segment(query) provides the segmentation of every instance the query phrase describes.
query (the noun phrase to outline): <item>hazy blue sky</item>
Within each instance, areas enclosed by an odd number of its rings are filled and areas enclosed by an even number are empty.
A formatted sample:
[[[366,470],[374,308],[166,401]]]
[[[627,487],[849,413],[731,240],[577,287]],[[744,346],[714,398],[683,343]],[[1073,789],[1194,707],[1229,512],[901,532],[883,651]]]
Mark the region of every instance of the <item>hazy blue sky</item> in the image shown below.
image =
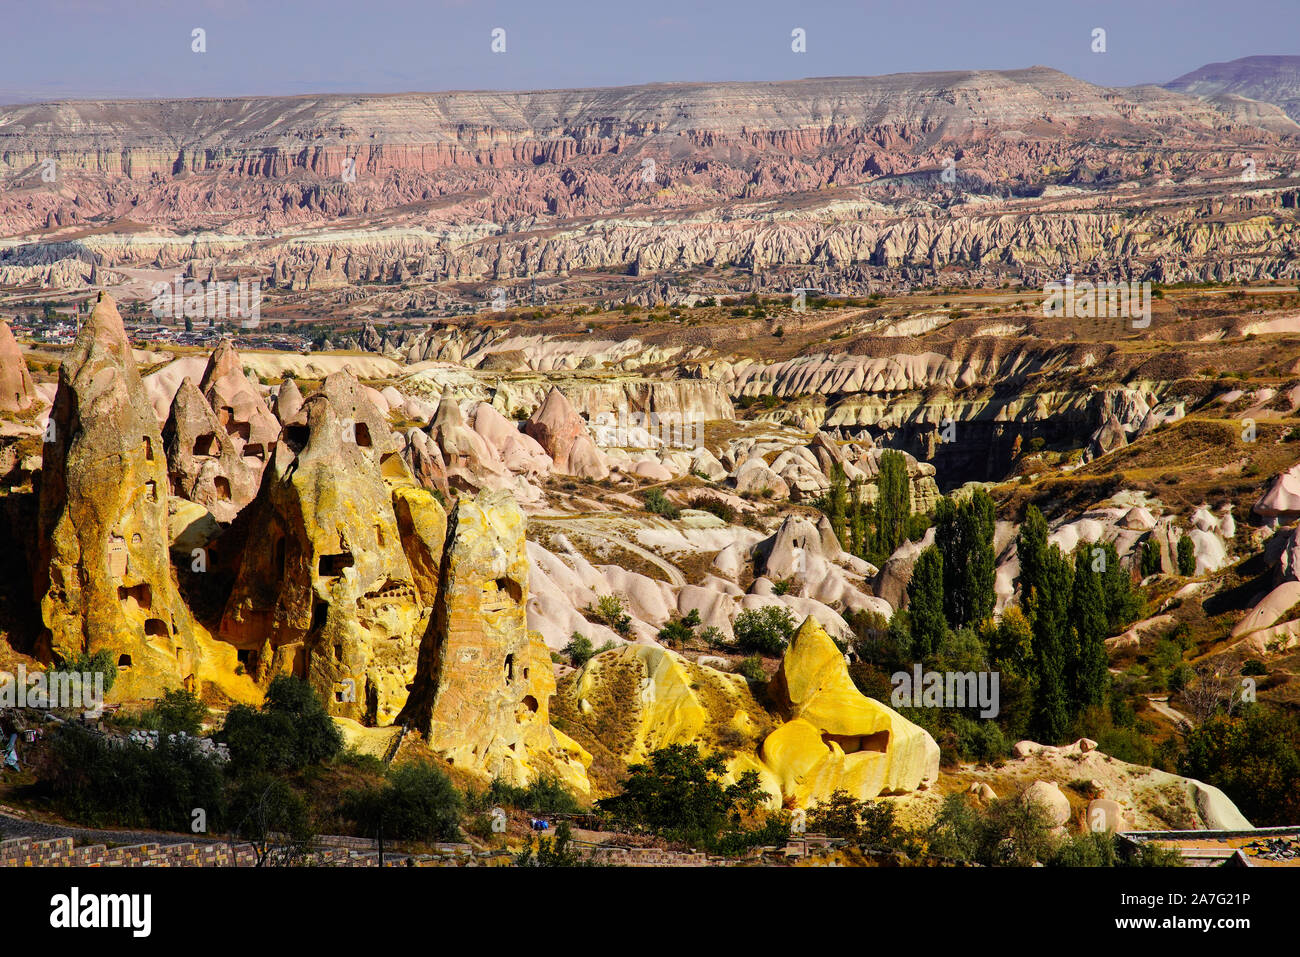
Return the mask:
[[[183,96],[467,89],[526,89],[627,84],[677,80],[754,80],[967,68],[1013,68],[1042,63],[1106,86],[1166,81],[1205,63],[1250,55],[1300,52],[1300,0],[870,0],[856,3],[819,0],[624,0],[423,0],[0,0],[0,101],[65,97]],[[1107,30],[1107,53],[1090,51],[1094,27]],[[191,30],[206,29],[207,53],[191,52]],[[506,29],[506,53],[491,53],[491,30]],[[791,30],[806,30],[807,53],[791,52]]]

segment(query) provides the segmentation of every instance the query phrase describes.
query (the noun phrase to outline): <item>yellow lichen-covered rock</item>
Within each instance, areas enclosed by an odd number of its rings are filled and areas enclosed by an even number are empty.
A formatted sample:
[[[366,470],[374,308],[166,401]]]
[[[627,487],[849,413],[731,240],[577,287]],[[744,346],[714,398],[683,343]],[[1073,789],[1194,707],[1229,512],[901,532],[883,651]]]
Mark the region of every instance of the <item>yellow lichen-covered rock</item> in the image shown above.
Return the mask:
[[[802,807],[828,798],[836,790],[844,790],[859,800],[914,790],[938,777],[939,748],[930,735],[888,707],[861,694],[853,684],[842,654],[814,618],[809,617],[791,641],[780,667],[769,686],[769,695],[788,720],[763,742],[762,759],[778,779],[786,800]]]
[[[355,378],[346,370],[329,376],[284,428],[255,501],[248,507],[246,541],[218,636],[238,648],[246,668],[264,688],[275,675],[288,672],[306,678],[326,700],[330,714],[373,724],[391,724],[406,704],[432,613],[447,523],[441,508],[429,493],[413,485],[397,451],[397,442]]]
[[[625,764],[643,762],[653,751],[675,744],[695,745],[703,752],[730,751],[727,780],[734,781],[747,770],[757,771],[771,806],[779,806],[781,793],[775,776],[757,760],[757,747],[771,727],[771,721],[753,697],[744,678],[697,664],[659,645],[630,645],[592,657],[566,687],[572,710],[590,731]]]
[[[152,697],[182,685],[197,691],[201,652],[192,615],[181,598],[172,571],[169,552],[168,475],[159,425],[140,377],[121,318],[112,298],[102,293],[60,368],[60,378],[44,446],[37,541],[39,570],[34,582],[46,631],[39,656],[69,658],[84,652],[109,651],[120,669],[109,698],[118,701]]]
[[[441,752],[456,766],[523,785],[546,773],[557,776],[570,790],[584,795],[590,792],[586,772],[592,758],[577,744],[549,724],[549,705],[556,686],[548,652],[539,638],[527,632],[526,611],[529,563],[525,547],[525,519],[515,500],[506,492],[483,492],[476,499],[461,498],[451,516],[433,624],[422,647],[417,681],[403,719],[425,733],[430,747]]]

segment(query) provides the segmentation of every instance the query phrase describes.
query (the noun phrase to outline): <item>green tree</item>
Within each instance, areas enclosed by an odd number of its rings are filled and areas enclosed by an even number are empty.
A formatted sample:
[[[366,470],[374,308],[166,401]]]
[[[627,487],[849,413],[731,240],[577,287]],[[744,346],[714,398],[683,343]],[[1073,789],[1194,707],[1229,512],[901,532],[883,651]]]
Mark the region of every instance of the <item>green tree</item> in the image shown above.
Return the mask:
[[[390,768],[383,786],[355,789],[344,796],[342,807],[344,816],[355,821],[364,834],[377,837],[382,832],[384,837],[432,842],[457,840],[464,801],[445,773],[431,763],[418,761]]]
[[[1196,559],[1194,543],[1188,534],[1182,534],[1178,541],[1177,548],[1177,562],[1179,574],[1185,577],[1189,577],[1195,574],[1196,564]]]
[[[894,450],[885,450],[880,457],[877,484],[879,494],[875,513],[877,522],[875,550],[877,554],[887,557],[893,553],[906,537],[908,521],[911,514],[911,492],[905,457],[901,452]]]
[[[789,639],[797,629],[797,623],[791,612],[782,605],[766,605],[756,609],[745,609],[738,614],[732,624],[733,631],[739,651],[754,652],[771,655],[779,655],[784,651]]]
[[[994,586],[996,571],[996,556],[994,550],[995,506],[987,492],[981,489],[959,503],[947,498],[941,499],[935,511],[936,544],[944,556],[944,608],[949,624],[954,628],[977,626],[992,615],[995,602]]]
[[[229,814],[234,835],[253,846],[258,866],[291,866],[305,863],[315,834],[307,802],[284,779],[259,770],[246,777],[232,791]]]
[[[930,546],[922,551],[916,561],[908,588],[908,611],[912,651],[922,662],[931,661],[941,648],[948,631],[948,626],[944,611],[944,557],[937,547]]]
[[[1048,527],[1045,518],[1036,506],[1029,505],[1017,537],[1017,551],[1020,567],[1019,577],[1023,606],[1028,610],[1031,606],[1031,597],[1040,582],[1047,549]]]
[[[1072,589],[1072,566],[1057,545],[1051,545],[1044,554],[1038,583],[1034,585],[1030,601],[1030,616],[1034,653],[1033,677],[1035,689],[1035,707],[1031,725],[1037,740],[1045,744],[1056,744],[1068,730],[1070,698],[1068,680],[1069,645],[1072,639],[1070,612]]]
[[[295,770],[329,760],[342,749],[342,736],[311,685],[295,676],[279,675],[271,681],[261,710],[237,704],[228,713],[220,736],[228,744],[234,769],[238,772],[264,770]]]
[[[1141,574],[1144,578],[1159,574],[1162,569],[1161,555],[1159,545],[1154,537],[1148,537],[1142,544],[1140,563]]]
[[[709,847],[718,847],[727,831],[741,828],[742,814],[758,809],[765,796],[756,771],[745,771],[736,783],[724,784],[722,778],[727,773],[725,757],[719,752],[703,757],[695,745],[673,745],[651,752],[648,762],[632,765],[621,794],[596,802],[597,809],[622,824],[643,827],[663,837]]]
[[[1074,567],[1070,617],[1074,627],[1073,655],[1070,668],[1072,705],[1076,712],[1102,704],[1107,698],[1109,687],[1108,659],[1105,646],[1108,630],[1107,613],[1101,574],[1094,570],[1090,549],[1085,545],[1076,549]]]
[[[1028,621],[1018,605],[1012,605],[1006,608],[996,624],[985,623],[984,639],[991,665],[1000,671],[1007,671],[1024,677],[1032,672],[1032,632]]]
[[[1102,586],[1106,605],[1107,625],[1110,634],[1118,634],[1130,624],[1143,616],[1143,600],[1140,593],[1134,588],[1130,570],[1122,565],[1113,542],[1105,542],[1090,546],[1094,566],[1102,575]]]
[[[1237,716],[1216,715],[1186,735],[1185,747],[1178,761],[1179,773],[1221,788],[1256,827],[1289,825],[1300,821],[1300,717],[1261,703],[1249,706]]]
[[[841,543],[849,541],[849,502],[846,478],[843,468],[838,462],[832,465],[830,480],[830,486],[826,499],[826,512],[836,536]]]

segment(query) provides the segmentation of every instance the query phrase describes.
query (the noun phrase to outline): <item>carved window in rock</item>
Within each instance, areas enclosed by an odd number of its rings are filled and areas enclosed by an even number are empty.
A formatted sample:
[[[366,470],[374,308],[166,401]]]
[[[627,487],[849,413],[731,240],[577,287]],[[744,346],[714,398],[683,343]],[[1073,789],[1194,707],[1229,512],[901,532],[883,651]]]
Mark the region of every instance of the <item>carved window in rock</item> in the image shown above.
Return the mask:
[[[150,583],[144,582],[132,586],[118,585],[118,599],[129,607],[133,605],[143,610],[148,611],[152,608],[151,589]]]
[[[348,552],[331,554],[320,554],[318,561],[318,574],[323,577],[338,577],[342,575],[345,568],[350,567],[354,564],[352,555]]]
[[[169,637],[169,630],[166,622],[161,619],[155,618],[148,618],[145,623],[144,629],[146,638],[165,638]]]
[[[144,453],[146,461],[153,461],[154,457],[152,443],[150,438],[147,436],[143,438]]]
[[[152,502],[157,502],[158,500],[156,481],[149,481],[145,482],[144,488],[147,501]]]
[[[514,673],[514,654],[508,654],[505,659],[505,678],[507,682],[513,681]]]
[[[119,656],[118,665],[119,670],[126,670],[132,668],[132,657],[128,654],[123,654]]]
[[[213,484],[216,497],[219,501],[229,501],[232,497],[231,487],[229,479],[224,476],[215,476],[213,479]]]
[[[887,753],[890,739],[890,733],[887,729],[873,734],[861,735],[843,735],[826,732],[821,734],[822,741],[828,745],[833,742],[839,745],[842,751],[846,754],[861,752]]]
[[[204,433],[196,438],[193,449],[193,455],[201,457],[217,457],[219,454],[219,443],[217,437],[214,433]]]
[[[367,425],[362,422],[356,422],[353,429],[354,433],[355,444],[360,447],[372,447],[372,442],[370,432]]]

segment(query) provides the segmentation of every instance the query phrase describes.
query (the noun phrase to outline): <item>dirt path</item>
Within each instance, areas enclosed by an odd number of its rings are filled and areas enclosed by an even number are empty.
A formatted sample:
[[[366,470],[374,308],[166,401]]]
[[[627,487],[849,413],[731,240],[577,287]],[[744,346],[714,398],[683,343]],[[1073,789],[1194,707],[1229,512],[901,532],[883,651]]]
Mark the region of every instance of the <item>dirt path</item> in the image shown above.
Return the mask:
[[[1191,727],[1195,726],[1194,722],[1188,717],[1167,704],[1167,697],[1163,698],[1148,697],[1147,700],[1153,710],[1173,721],[1175,726],[1184,722]]]
[[[577,519],[541,519],[533,518],[533,522],[538,525],[550,526],[558,531],[566,529],[576,535],[583,535],[600,540],[637,555],[661,570],[668,577],[670,585],[681,586],[688,584],[680,570],[659,556],[626,537],[621,537],[592,527],[591,523],[599,520],[589,518]],[[584,524],[576,525],[577,521]]]

